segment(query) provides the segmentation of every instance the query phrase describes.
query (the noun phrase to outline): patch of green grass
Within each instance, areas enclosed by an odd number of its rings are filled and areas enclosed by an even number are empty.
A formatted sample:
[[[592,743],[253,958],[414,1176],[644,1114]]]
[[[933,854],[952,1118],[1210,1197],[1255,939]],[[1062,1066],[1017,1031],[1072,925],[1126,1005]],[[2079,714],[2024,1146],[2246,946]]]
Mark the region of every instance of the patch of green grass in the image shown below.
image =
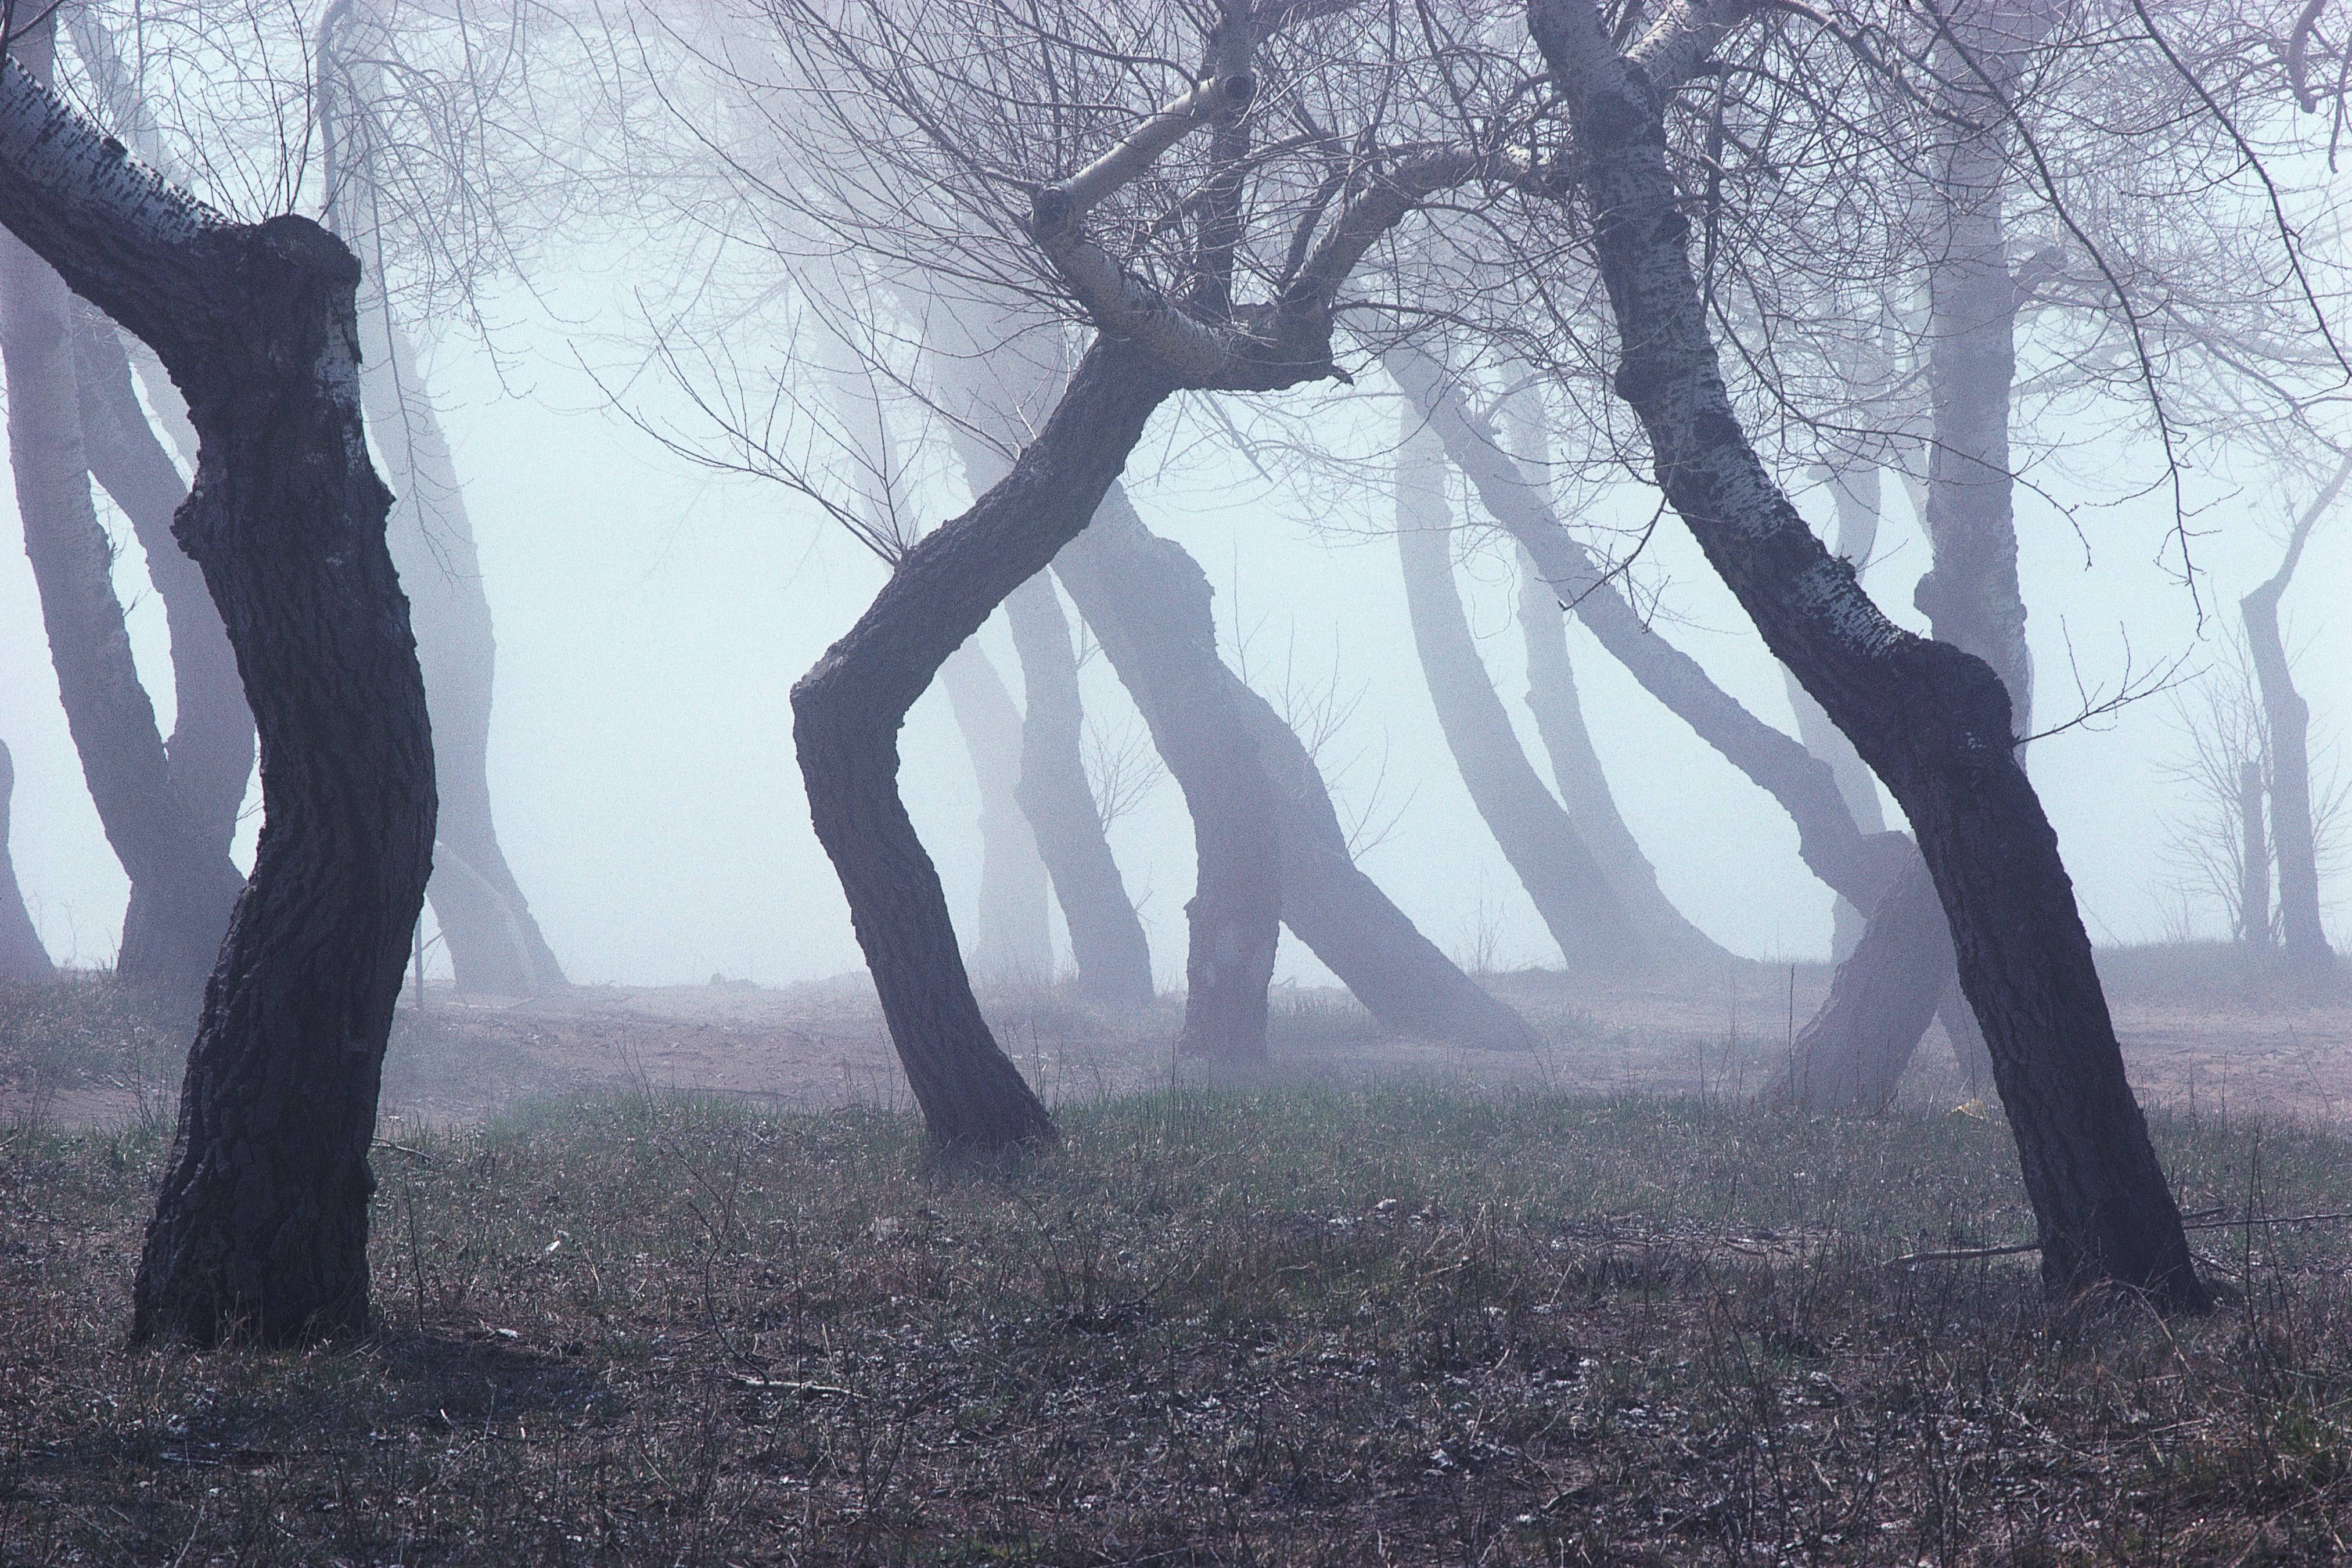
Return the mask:
[[[1962,1116],[1810,1120],[1704,1100],[1490,1097],[1403,1085],[1348,1091],[1177,1089],[1067,1108],[1063,1148],[992,1173],[939,1163],[910,1119],[873,1109],[781,1117],[696,1097],[629,1095],[535,1104],[465,1132],[408,1135],[377,1155],[376,1331],[360,1343],[299,1354],[125,1352],[119,1347],[140,1226],[161,1150],[152,1134],[20,1134],[0,1160],[0,1561],[722,1563],[2209,1563],[2333,1561],[2352,1507],[2352,1253],[2338,1225],[2240,1225],[2198,1234],[2239,1300],[2207,1319],[2163,1321],[2122,1297],[2051,1306],[2020,1259],[1891,1267],[1901,1253],[2015,1241],[2029,1228],[2006,1129]],[[2352,1208],[2352,1147],[2326,1131],[2175,1118],[2156,1124],[2186,1208],[2276,1216]]]

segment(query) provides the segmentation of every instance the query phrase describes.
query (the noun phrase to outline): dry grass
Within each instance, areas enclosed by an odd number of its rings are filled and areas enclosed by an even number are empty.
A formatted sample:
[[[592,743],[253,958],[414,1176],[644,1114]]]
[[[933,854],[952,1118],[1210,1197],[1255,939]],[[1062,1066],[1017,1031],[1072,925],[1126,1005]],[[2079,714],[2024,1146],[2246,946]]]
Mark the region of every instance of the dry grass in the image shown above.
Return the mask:
[[[2336,1225],[2244,1226],[2200,1233],[2243,1298],[2207,1320],[2165,1322],[2121,1298],[2050,1308],[2015,1259],[1889,1268],[1906,1250],[2014,1240],[2026,1224],[2005,1131],[1962,1116],[1810,1121],[1701,1099],[1483,1098],[1402,1086],[1345,1092],[1175,1090],[1065,1108],[1066,1148],[1009,1170],[942,1168],[904,1118],[874,1110],[772,1116],[693,1098],[631,1093],[551,1103],[379,1152],[377,1331],[364,1342],[302,1355],[125,1353],[125,1289],[160,1152],[153,1125],[97,1134],[17,1129],[0,1155],[0,1559],[11,1563],[2302,1563],[2338,1559],[2352,1503],[2352,1255]],[[2352,1161],[2333,1134],[2179,1117],[2158,1125],[2186,1205],[2238,1217],[2352,1208]]]

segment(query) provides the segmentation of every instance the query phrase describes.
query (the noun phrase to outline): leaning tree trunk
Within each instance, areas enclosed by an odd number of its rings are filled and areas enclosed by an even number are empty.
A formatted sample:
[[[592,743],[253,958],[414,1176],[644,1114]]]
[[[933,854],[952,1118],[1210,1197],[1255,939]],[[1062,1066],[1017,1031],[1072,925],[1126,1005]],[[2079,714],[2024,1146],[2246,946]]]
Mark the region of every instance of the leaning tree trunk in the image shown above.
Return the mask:
[[[1283,921],[1384,1026],[1400,1033],[1479,1048],[1527,1049],[1534,1037],[1516,1013],[1481,988],[1420,931],[1356,863],[1318,768],[1297,734],[1269,703],[1230,669],[1216,653],[1211,585],[1200,566],[1179,544],[1150,533],[1121,487],[1114,484],[1089,528],[1056,557],[1055,570],[1148,722],[1163,759],[1181,782],[1200,757],[1214,757],[1217,734],[1239,731],[1251,734],[1274,793],[1280,853],[1280,906]]]
[[[1084,528],[1156,410],[1177,388],[1172,377],[1141,348],[1104,339],[1090,347],[1050,417],[1003,480],[908,550],[866,611],[793,689],[794,735],[814,826],[838,873],[896,1044],[932,1139],[944,1144],[1001,1150],[1055,1136],[1051,1118],[995,1042],[971,994],[936,869],[908,817],[897,785],[898,733],[908,711],[950,653],[981,627],[990,612]]]
[[[1024,695],[1019,795],[1065,916],[1080,994],[1103,1004],[1133,1008],[1148,1006],[1156,995],[1148,941],[1110,847],[1083,760],[1084,712],[1068,625],[1048,574],[1040,573],[1009,596],[1004,605],[1024,671]]]
[[[1655,869],[1622,816],[1585,720],[1568,646],[1566,608],[1521,546],[1517,616],[1525,649],[1528,684],[1526,701],[1552,768],[1555,786],[1580,837],[1591,850],[1639,931],[1655,952],[1683,960],[1721,963],[1734,956],[1689,921],[1660,889]],[[1527,487],[1549,492],[1549,440],[1539,395],[1522,391],[1506,401],[1515,465]]]
[[[1760,1100],[1816,1110],[1879,1110],[1890,1102],[1906,1066],[1947,989],[1953,956],[1948,927],[1924,859],[1914,857],[1873,911],[1853,954],[1834,971],[1830,997],[1795,1038],[1787,1060],[1759,1094]]]
[[[2038,1223],[2044,1283],[2066,1290],[2113,1279],[2187,1307],[2210,1300],[2193,1267],[2178,1210],[2128,1083],[2086,933],[2050,824],[2015,755],[2011,702],[1999,675],[1978,658],[1895,626],[1860,588],[1852,567],[1826,551],[1763,468],[1730,405],[1688,254],[1688,227],[1665,156],[1662,75],[1673,81],[1704,56],[1707,28],[1674,11],[1668,34],[1620,56],[1591,0],[1530,0],[1532,30],[1566,97],[1579,152],[1575,175],[1589,203],[1600,270],[1620,334],[1616,388],[1644,425],[1660,487],[1780,659],[1795,672],[1905,807],[1948,917],[1963,985],[1984,1027]]]
[[[980,885],[968,965],[982,985],[1022,990],[1051,983],[1055,967],[1048,900],[1050,879],[1019,797],[1024,719],[993,664],[975,642],[967,642],[946,659],[940,674],[974,772],[982,849]]]
[[[228,854],[255,763],[255,733],[229,641],[199,571],[171,536],[173,517],[188,489],[141,405],[129,355],[114,325],[86,302],[75,302],[76,387],[85,456],[91,474],[131,521],[163,608],[170,641],[175,700],[173,733],[165,744],[170,785],[200,840]],[[134,883],[125,922],[125,950],[152,949],[169,938],[156,927],[170,917],[152,883]]]
[[[207,831],[178,791],[150,698],[139,678],[111,576],[113,552],[93,508],[83,435],[68,290],[50,265],[13,237],[0,237],[0,352],[7,376],[9,447],[20,512],[68,722],[103,828],[133,887],[116,968],[121,978],[193,1003],[215,964],[242,880],[229,857],[227,831]]]
[[[2241,766],[2238,791],[2238,812],[2240,830],[2238,891],[2238,941],[2257,951],[2267,951],[2272,944],[2270,837],[2265,825],[2265,784],[2262,763],[2249,758]]]
[[[1645,968],[1652,955],[1595,856],[1528,761],[1487,673],[1458,595],[1452,560],[1453,519],[1444,491],[1444,447],[1424,420],[1408,406],[1395,468],[1396,530],[1412,632],[1442,731],[1471,800],[1571,969],[1624,973]]]
[[[0,980],[49,980],[56,972],[25,905],[9,847],[10,806],[14,784],[13,762],[5,746],[0,743]]]
[[[361,1329],[367,1320],[368,1163],[383,1055],[430,862],[434,811],[430,734],[404,605],[383,539],[388,495],[369,466],[356,383],[355,258],[330,235],[299,216],[235,225],[163,184],[14,65],[0,68],[0,221],[84,295],[153,347],[188,396],[200,437],[199,472],[174,533],[202,570],[236,653],[261,742],[265,819],[253,877],[239,900],[190,1055],[177,1130],[135,1286],[134,1339],[294,1341]]]
[[[2277,898],[2283,951],[2297,979],[2307,986],[2332,987],[2337,981],[2336,960],[2322,926],[2308,757],[2309,707],[2295,687],[2281,633],[2279,605],[2312,531],[2352,475],[2352,458],[2347,458],[2327,488],[2296,521],[2279,571],[2242,600],[2241,611],[2264,710],[2270,753],[2269,783],[2271,830],[2277,865]]]

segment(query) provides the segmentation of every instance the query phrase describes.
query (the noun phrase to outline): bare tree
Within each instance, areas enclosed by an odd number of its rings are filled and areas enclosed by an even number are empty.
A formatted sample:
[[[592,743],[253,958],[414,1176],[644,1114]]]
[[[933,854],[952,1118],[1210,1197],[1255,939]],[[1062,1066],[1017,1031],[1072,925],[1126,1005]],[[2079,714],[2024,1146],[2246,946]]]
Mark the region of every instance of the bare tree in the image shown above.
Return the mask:
[[[368,1165],[381,1062],[429,866],[435,806],[428,721],[403,599],[382,537],[389,497],[366,460],[355,361],[357,264],[346,248],[305,218],[236,225],[164,184],[13,61],[0,68],[0,224],[156,353],[189,397],[201,440],[197,482],[174,527],[221,609],[262,739],[265,822],[253,878],[240,899],[192,1047],[175,1141],[138,1274],[133,1336],[285,1342],[356,1330],[366,1322]],[[38,63],[47,48],[46,28],[20,45]]]
[[[1590,0],[1530,0],[1529,22],[1565,100],[1601,270],[1619,331],[1618,389],[1643,423],[1662,489],[1781,661],[1794,672],[1906,809],[1953,932],[1963,985],[1983,1026],[2040,1227],[2043,1278],[2055,1289],[2114,1279],[2187,1307],[2205,1303],[2173,1199],[2127,1082],[2089,945],[2049,823],[2013,752],[2012,707],[2000,676],[1974,656],[1901,632],[1861,591],[1851,566],[1827,552],[1763,470],[1727,398],[1689,252],[1690,232],[1664,153],[1666,101],[1748,12],[1744,4],[1676,5],[1622,53]]]
[[[0,745],[0,981],[48,980],[54,976],[54,967],[26,910],[9,850],[9,808],[14,784],[13,763],[4,743]]]

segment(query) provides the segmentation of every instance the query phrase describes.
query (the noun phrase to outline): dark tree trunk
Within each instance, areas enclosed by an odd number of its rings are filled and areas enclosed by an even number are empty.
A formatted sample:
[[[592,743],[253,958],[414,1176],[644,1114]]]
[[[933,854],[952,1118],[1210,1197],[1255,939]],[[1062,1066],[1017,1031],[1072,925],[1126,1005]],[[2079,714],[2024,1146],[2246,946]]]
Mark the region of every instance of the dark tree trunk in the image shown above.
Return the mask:
[[[2240,836],[2238,892],[2238,936],[2242,944],[2266,951],[2272,942],[2270,842],[2265,822],[2265,785],[2262,763],[2251,759],[2242,763],[2238,793]]]
[[[242,879],[229,858],[227,830],[207,831],[178,790],[149,696],[141,683],[111,579],[112,552],[93,508],[83,435],[68,290],[51,266],[13,237],[0,237],[0,350],[7,375],[9,442],[18,504],[68,721],[102,826],[133,887],[116,971],[123,980],[193,1003],[215,963]]]
[[[1571,969],[1622,973],[1644,968],[1652,956],[1599,862],[1529,763],[1491,681],[1457,594],[1452,560],[1453,519],[1444,491],[1444,447],[1422,417],[1408,409],[1395,468],[1397,536],[1412,636],[1443,733],[1471,799]]]
[[[1948,984],[1952,952],[1947,923],[1925,862],[1915,856],[1873,911],[1853,956],[1836,970],[1828,999],[1794,1041],[1789,1058],[1759,1094],[1764,1101],[1822,1110],[1879,1110],[1891,1101],[1899,1080]]]
[[[990,987],[1021,989],[1050,984],[1055,969],[1049,910],[1049,875],[1019,799],[1024,721],[994,665],[975,643],[967,642],[943,663],[940,677],[975,773],[982,855],[976,918],[967,962],[980,983]]]
[[[161,184],[13,65],[0,68],[0,222],[62,273],[74,288],[152,346],[189,396],[202,447],[197,479],[173,531],[202,570],[236,655],[261,741],[265,818],[253,879],[240,898],[192,1047],[174,1142],[135,1284],[134,1339],[292,1341],[359,1330],[367,1321],[368,1162],[383,1049],[430,860],[434,809],[429,727],[403,598],[382,540],[388,496],[369,466],[356,384],[355,259],[314,223],[287,216],[255,226],[228,223]]]
[[[396,494],[388,530],[388,546],[409,600],[431,712],[440,802],[437,852],[444,864],[427,889],[460,991],[528,996],[562,990],[568,983],[506,858],[496,827],[488,773],[497,648],[474,533],[449,447],[404,334],[393,323],[379,287],[362,311],[362,395],[378,447],[390,466]]]
[[[995,1042],[972,997],[936,870],[908,817],[897,786],[898,735],[908,710],[950,653],[981,627],[989,614],[1084,528],[1155,411],[1177,388],[1166,371],[1140,349],[1107,339],[1090,347],[1051,416],[1003,479],[908,550],[865,614],[793,689],[794,735],[815,828],[840,876],[892,1035],[933,1139],[943,1144],[1002,1150],[1055,1136],[1051,1118]]]
[[[1529,1049],[1534,1037],[1515,1012],[1480,988],[1415,928],[1355,862],[1318,768],[1288,723],[1218,658],[1207,575],[1180,545],[1150,533],[1121,487],[1113,485],[1090,527],[1055,559],[1055,572],[1150,725],[1162,757],[1181,785],[1199,758],[1214,760],[1220,733],[1247,732],[1273,789],[1279,840],[1282,920],[1384,1026],[1400,1033],[1480,1048]]]
[[[1125,1007],[1147,1007],[1156,995],[1148,942],[1111,849],[1083,762],[1084,713],[1069,627],[1049,575],[1041,572],[1007,597],[1005,608],[1024,672],[1024,692],[1019,796],[1064,913],[1081,994],[1092,1000]]]
[[[1851,565],[1828,553],[1771,480],[1740,427],[1722,379],[1688,252],[1688,228],[1665,158],[1663,95],[1651,68],[1675,69],[1645,45],[1646,64],[1619,55],[1590,0],[1530,0],[1534,33],[1565,93],[1578,143],[1577,178],[1589,202],[1601,274],[1619,328],[1618,391],[1643,421],[1661,488],[1780,660],[1794,671],[1906,810],[1948,915],[1964,988],[1984,1028],[2039,1225],[2044,1281],[2057,1290],[2116,1280],[2183,1306],[2205,1305],[2175,1204],[2128,1084],[2085,931],[2049,822],[2015,755],[2011,702],[2000,677],[1978,658],[1894,626],[1861,590]],[[1676,55],[1696,57],[1678,35]]]
[[[2309,707],[2296,689],[2280,628],[2279,606],[2311,531],[2352,473],[2349,458],[2324,494],[2298,519],[2279,571],[2242,600],[2241,610],[2265,715],[2268,745],[2271,835],[2276,860],[2276,892],[2282,945],[2287,963],[2302,984],[2331,989],[2341,982],[2322,923],[2308,762]]]
[[[54,978],[54,967],[26,908],[9,849],[10,806],[14,784],[13,763],[5,745],[0,743],[0,981],[45,981]]]

